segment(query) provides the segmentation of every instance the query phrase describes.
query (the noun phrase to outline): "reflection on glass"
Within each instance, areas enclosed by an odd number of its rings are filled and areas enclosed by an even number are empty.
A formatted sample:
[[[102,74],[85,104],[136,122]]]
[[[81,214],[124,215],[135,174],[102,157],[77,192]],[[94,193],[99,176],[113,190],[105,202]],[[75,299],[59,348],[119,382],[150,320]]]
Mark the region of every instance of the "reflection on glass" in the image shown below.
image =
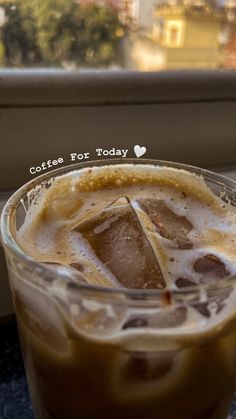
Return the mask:
[[[77,68],[95,68],[128,69],[146,71],[156,71],[165,69],[236,68],[236,0],[100,0],[0,0],[0,67],[59,67],[72,69]]]

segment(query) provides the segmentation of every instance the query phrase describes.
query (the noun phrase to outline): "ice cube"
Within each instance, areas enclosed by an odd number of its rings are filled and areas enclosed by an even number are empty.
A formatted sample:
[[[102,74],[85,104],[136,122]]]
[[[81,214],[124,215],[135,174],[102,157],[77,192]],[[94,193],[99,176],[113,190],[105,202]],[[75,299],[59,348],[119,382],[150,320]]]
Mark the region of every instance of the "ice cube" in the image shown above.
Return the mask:
[[[224,278],[230,274],[230,272],[226,267],[224,263],[216,256],[212,254],[209,254],[197,259],[194,264],[193,267],[194,270],[199,273],[205,274],[204,276],[210,275],[214,275],[220,278]]]
[[[208,302],[195,302],[197,301],[195,300],[200,301],[200,292],[196,292],[196,298],[192,299],[189,300],[189,302],[190,306],[194,308],[206,317],[209,317],[210,315],[208,308]],[[181,289],[181,288],[192,287],[190,286],[195,286],[198,284],[187,278],[183,277],[179,277],[175,282],[176,286]]]
[[[179,277],[175,282],[176,286],[179,288],[189,287],[192,286],[197,285],[196,283],[192,281],[187,278],[183,277]]]
[[[146,313],[146,315],[133,315],[124,322],[122,329],[124,330],[132,328],[142,328],[147,327],[160,329],[176,327],[179,326],[185,322],[187,318],[187,308],[184,306],[175,307],[171,306],[167,306],[169,307],[162,308],[153,313]]]
[[[203,315],[206,317],[210,317],[216,314],[217,314],[224,309],[227,303],[227,300],[233,290],[233,288],[229,285],[230,286],[220,289],[213,288],[207,291],[207,301],[203,303],[201,303],[193,304],[192,306],[196,309]]]
[[[102,335],[102,336],[113,333],[120,329],[126,315],[126,312],[123,307],[116,306],[112,306],[96,301],[83,299],[83,301],[77,313],[75,310],[74,321],[75,325],[79,330],[83,330],[86,334],[95,335]]]
[[[131,316],[124,324],[122,328],[123,330],[131,328],[135,328],[146,327],[148,326],[148,317],[143,315],[142,316],[138,315],[140,316],[136,315],[138,316]]]
[[[73,218],[73,216],[77,214],[79,209],[82,207],[83,203],[81,199],[76,195],[71,193],[72,194],[67,194],[59,196],[55,198],[54,198],[46,204],[44,211],[44,216],[48,217],[50,216],[60,218],[69,219]]]
[[[121,198],[112,204],[104,209],[93,217],[82,222],[76,227],[74,231],[79,232],[92,248],[96,255],[121,284],[126,287],[132,289],[162,289],[166,286],[158,260],[145,232],[142,227],[135,211],[127,198]]]
[[[206,303],[202,303],[192,304],[192,305],[199,313],[206,317],[210,317],[210,313],[208,305],[208,302],[204,302]]]
[[[51,270],[55,275],[61,275],[65,276],[70,280],[75,281],[81,283],[87,283],[85,279],[82,277],[81,272],[83,272],[83,265],[78,263],[73,263],[68,266],[60,263],[54,262],[48,262],[43,261],[41,263]]]
[[[149,317],[149,319],[148,323],[150,327],[155,328],[163,329],[166,328],[171,328],[180,326],[186,321],[187,317],[187,308],[184,306],[175,307],[171,306],[168,306],[165,308],[160,309],[157,313]]]
[[[227,304],[227,300],[232,292],[234,290],[233,289],[232,285],[230,285],[218,288],[211,288],[207,293],[209,301],[208,306],[208,310],[211,311],[210,309],[214,304],[215,306],[215,313],[219,313],[226,305]]]
[[[61,307],[58,302],[50,293],[50,291],[46,291],[29,283],[22,284],[18,283],[15,288],[14,296],[15,306],[20,325],[27,328],[28,332],[36,339],[57,352],[63,352],[67,350],[69,341],[63,316],[61,313]]]
[[[175,213],[167,206],[163,200],[153,199],[148,198],[148,199],[141,198],[137,200],[137,201],[142,210],[145,212],[157,229],[159,234],[163,237],[177,244],[178,248],[183,249],[189,249],[193,246],[190,240],[187,235],[191,231],[193,227],[189,220],[185,216],[180,216]]]
[[[206,290],[206,301],[202,302],[200,301],[201,297],[200,288],[198,293],[196,291],[196,298],[189,300],[189,304],[202,314],[202,315],[206,317],[210,317],[213,312],[213,310],[216,315],[218,313],[225,307],[227,298],[229,297],[234,288],[230,285],[224,287],[218,288],[213,288]],[[178,288],[183,288],[196,285],[198,284],[192,281],[187,278],[179,277],[175,282]],[[211,309],[214,305],[214,310]]]
[[[127,382],[133,382],[137,384],[139,382],[149,382],[154,380],[158,380],[164,377],[168,373],[169,373],[173,365],[173,354],[165,353],[150,353],[134,352],[131,356],[128,361],[124,366],[123,375],[123,379]]]

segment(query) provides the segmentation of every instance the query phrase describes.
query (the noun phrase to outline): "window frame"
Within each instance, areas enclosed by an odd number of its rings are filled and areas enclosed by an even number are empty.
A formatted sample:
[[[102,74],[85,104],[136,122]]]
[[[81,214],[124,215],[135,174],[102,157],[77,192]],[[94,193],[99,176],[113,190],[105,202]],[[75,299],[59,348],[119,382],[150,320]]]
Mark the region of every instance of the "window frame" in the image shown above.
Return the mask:
[[[0,107],[69,106],[86,106],[154,104],[200,102],[236,101],[236,71],[232,70],[184,70],[153,72],[113,71],[76,71],[56,69],[5,69],[0,71]]]

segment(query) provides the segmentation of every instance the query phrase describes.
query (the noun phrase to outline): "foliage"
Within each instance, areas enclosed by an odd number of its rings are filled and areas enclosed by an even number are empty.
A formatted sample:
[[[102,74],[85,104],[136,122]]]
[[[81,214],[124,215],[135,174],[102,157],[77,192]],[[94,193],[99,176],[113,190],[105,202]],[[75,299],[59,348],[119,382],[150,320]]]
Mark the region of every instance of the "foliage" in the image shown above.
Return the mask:
[[[15,5],[15,2],[8,2],[5,4],[4,2],[5,17],[5,22],[1,30],[1,40],[4,47],[4,59],[5,65],[12,65],[19,66],[23,65],[33,64],[40,59],[40,52],[37,45],[35,30],[33,23],[29,17],[25,16],[23,17],[21,13],[20,7]]]
[[[6,19],[0,30],[4,53],[5,65],[10,66],[27,66],[38,65],[49,66],[68,65],[94,67],[108,66],[119,61],[119,49],[120,41],[125,33],[125,29],[120,22],[117,10],[113,7],[107,5],[89,4],[80,4],[74,0],[25,0],[20,2],[0,0],[0,7],[4,8]]]
[[[78,28],[75,34],[76,38],[74,43],[72,46],[72,53],[74,57],[77,56],[79,64],[83,63],[88,66],[95,66],[100,62],[102,66],[107,66],[112,62],[117,61],[117,57],[119,42],[124,33],[124,31],[118,19],[117,15],[112,8],[104,6],[99,6],[95,4],[93,5],[79,7],[77,20],[78,24]]]

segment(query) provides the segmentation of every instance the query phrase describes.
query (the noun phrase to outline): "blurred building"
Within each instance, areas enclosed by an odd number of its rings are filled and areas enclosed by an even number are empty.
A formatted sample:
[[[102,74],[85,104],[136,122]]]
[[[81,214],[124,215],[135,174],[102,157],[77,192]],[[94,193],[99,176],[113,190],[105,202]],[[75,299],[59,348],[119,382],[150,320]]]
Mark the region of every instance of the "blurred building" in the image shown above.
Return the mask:
[[[223,42],[224,50],[224,58],[223,67],[226,68],[236,68],[236,0],[229,0],[225,2],[224,7],[226,13],[227,19],[227,23],[224,28],[223,34],[224,34]]]
[[[215,8],[201,0],[195,1],[185,0],[180,3],[174,1],[161,5],[157,5],[154,10],[154,16],[152,29],[143,36],[138,38],[133,46],[133,58],[137,66],[140,70],[153,71],[166,68],[168,69],[185,68],[218,68],[222,63],[222,55],[219,46],[219,38],[222,24],[226,18],[224,12],[220,9]]]
[[[151,27],[153,22],[153,7],[155,3],[160,0],[75,0],[79,3],[86,4],[94,4],[92,3],[101,4],[107,4],[112,6],[119,10],[120,19],[124,23],[132,24],[134,28],[146,29]]]
[[[154,15],[154,7],[158,2],[158,0],[133,0],[132,11],[133,18],[136,23],[139,30],[146,30],[152,28]]]

